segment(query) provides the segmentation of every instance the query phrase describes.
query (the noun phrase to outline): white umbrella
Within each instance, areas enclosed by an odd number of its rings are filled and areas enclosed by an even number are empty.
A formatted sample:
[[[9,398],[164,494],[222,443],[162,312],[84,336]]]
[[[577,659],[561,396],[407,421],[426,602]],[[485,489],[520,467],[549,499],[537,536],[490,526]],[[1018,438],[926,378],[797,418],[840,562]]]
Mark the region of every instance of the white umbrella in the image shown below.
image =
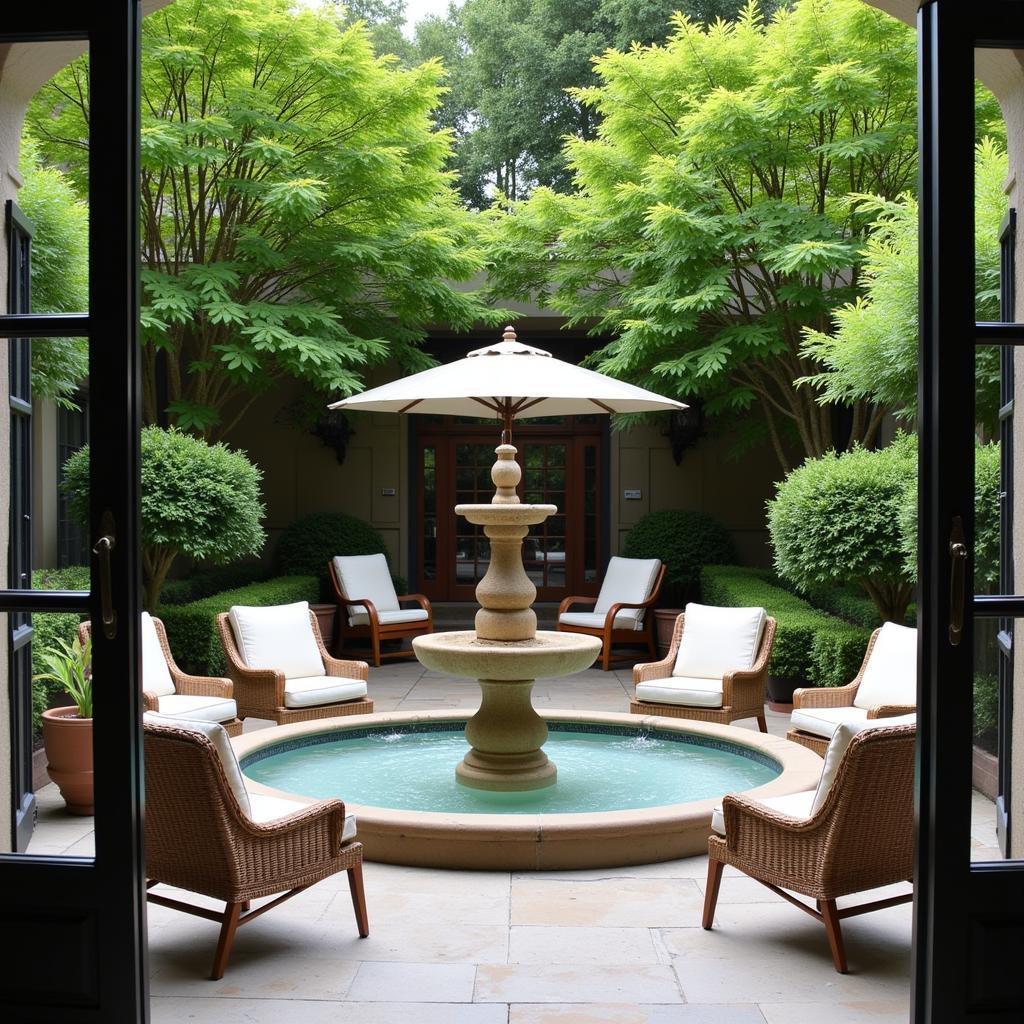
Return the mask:
[[[627,413],[686,408],[685,404],[608,376],[557,359],[548,352],[518,342],[512,326],[506,327],[501,342],[469,352],[465,358],[415,374],[334,403],[329,408],[362,411],[481,416],[483,406],[503,421],[502,443],[511,443],[513,421],[528,411],[531,417],[610,413]]]

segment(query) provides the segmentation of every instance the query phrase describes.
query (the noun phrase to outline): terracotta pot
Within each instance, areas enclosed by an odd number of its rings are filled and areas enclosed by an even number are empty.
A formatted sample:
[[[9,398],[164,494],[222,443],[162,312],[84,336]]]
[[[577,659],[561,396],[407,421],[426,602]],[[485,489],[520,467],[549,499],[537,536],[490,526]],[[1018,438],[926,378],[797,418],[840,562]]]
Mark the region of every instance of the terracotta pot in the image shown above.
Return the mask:
[[[92,815],[94,811],[93,780],[93,731],[91,718],[79,718],[75,706],[48,709],[42,713],[42,734],[48,763],[47,771],[51,780],[58,785],[70,813],[80,815]]]
[[[657,645],[659,653],[662,658],[667,657],[671,642],[672,636],[677,618],[684,610],[680,608],[655,609]]]
[[[334,640],[334,627],[337,608],[336,603],[310,604],[310,610],[316,615],[319,629],[325,645],[328,651],[332,651]]]

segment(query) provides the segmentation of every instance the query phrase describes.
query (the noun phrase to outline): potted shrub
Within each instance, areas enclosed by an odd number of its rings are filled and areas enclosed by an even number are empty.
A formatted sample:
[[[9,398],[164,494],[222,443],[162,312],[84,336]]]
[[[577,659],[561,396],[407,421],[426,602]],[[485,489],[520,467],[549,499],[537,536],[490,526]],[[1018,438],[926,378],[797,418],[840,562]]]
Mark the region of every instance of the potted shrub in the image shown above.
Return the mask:
[[[83,645],[77,637],[71,644],[58,638],[55,647],[42,652],[41,659],[48,669],[34,678],[58,683],[72,700],[72,705],[48,709],[42,713],[42,732],[49,776],[58,786],[70,813],[90,816],[94,810],[93,787],[93,759],[91,641]]]

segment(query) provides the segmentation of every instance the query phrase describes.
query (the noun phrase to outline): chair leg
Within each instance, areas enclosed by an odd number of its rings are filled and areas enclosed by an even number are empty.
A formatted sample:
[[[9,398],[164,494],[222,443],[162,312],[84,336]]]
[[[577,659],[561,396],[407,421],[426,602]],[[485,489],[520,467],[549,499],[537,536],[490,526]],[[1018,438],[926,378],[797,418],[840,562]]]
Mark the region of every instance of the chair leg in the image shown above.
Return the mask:
[[[819,909],[825,926],[829,944],[836,971],[842,974],[846,974],[848,970],[839,919],[835,900],[829,900],[819,901]]]
[[[363,938],[368,936],[369,930],[361,863],[357,863],[354,867],[347,870],[350,889],[359,935]]]
[[[714,915],[718,899],[724,865],[724,862],[709,857],[708,872],[702,921],[702,928],[709,931],[712,927]]]
[[[227,903],[222,919],[222,924],[212,968],[210,980],[220,980],[223,976],[231,950],[237,929],[242,906],[241,902]]]
[[[380,638],[378,632],[374,629],[372,632],[372,647],[373,663],[375,667],[380,667],[381,663],[381,651]]]
[[[612,652],[612,643],[610,631],[606,630],[603,639],[601,655],[602,665],[603,671],[609,671]]]
[[[768,733],[766,722],[766,717],[763,713],[757,716],[757,721],[760,732],[764,733]]]

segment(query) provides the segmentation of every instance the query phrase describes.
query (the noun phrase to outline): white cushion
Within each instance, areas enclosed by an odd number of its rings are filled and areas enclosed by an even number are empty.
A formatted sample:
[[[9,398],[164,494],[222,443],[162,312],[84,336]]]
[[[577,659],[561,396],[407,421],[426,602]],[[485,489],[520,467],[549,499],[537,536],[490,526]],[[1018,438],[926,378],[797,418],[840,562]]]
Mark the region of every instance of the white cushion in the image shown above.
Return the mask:
[[[797,793],[765,798],[755,802],[776,812],[781,813],[799,821],[806,820],[812,816],[811,807],[815,793],[814,789]],[[726,832],[723,808],[719,806],[714,808],[711,823],[713,831],[724,836]]]
[[[230,738],[224,728],[219,724],[196,719],[184,719],[148,712],[143,715],[143,721],[199,733],[211,740],[219,756],[228,785],[244,813],[250,815],[250,805],[249,798]]]
[[[686,605],[683,632],[673,671],[673,676],[719,678],[731,671],[750,669],[756,660],[767,615],[763,608],[724,608],[691,603]]]
[[[170,694],[159,697],[159,714],[172,717],[217,722],[231,721],[237,717],[237,707],[235,699],[210,696],[196,696],[177,694]]]
[[[559,622],[569,625],[583,626],[589,628],[604,629],[606,614],[575,612],[568,612],[559,615]],[[615,629],[642,629],[642,622],[638,622],[630,609],[624,609],[617,614],[613,623]]]
[[[233,606],[229,612],[229,618],[242,659],[248,667],[258,669],[271,669],[282,672],[286,679],[323,674],[324,665],[313,631],[307,601],[287,605],[263,607]]]
[[[902,626],[892,622],[887,622],[881,627],[854,699],[854,706],[865,709],[876,705],[887,704],[916,706],[917,688],[917,632],[915,628]]]
[[[151,616],[145,610],[141,615],[142,662],[143,690],[161,696],[175,693],[175,686]]]
[[[285,683],[285,707],[299,708],[346,701],[367,696],[367,685],[365,681],[336,677],[331,677],[320,675],[287,679]]]
[[[866,710],[854,707],[847,706],[832,708],[795,708],[791,714],[791,728],[830,739],[839,725],[845,723],[865,721],[867,716]]]
[[[407,622],[425,621],[428,617],[427,611],[421,608],[415,609],[401,609],[397,611],[387,611],[378,613],[378,622],[382,625]],[[359,606],[364,608],[363,612],[358,612],[349,616],[349,625],[364,625],[369,624],[369,615],[364,606]]]
[[[653,682],[636,684],[635,691],[637,700],[690,706],[720,708],[723,702],[723,687],[721,679],[708,679],[696,677],[672,677]]]
[[[821,775],[815,792],[810,813],[811,817],[822,807],[835,780],[841,763],[854,737],[860,733],[872,729],[917,723],[915,714],[880,719],[845,722],[840,724],[833,734],[826,751]]]
[[[258,823],[268,823],[287,817],[312,805],[313,801],[303,802],[257,793],[249,793],[250,808],[249,815],[251,820]],[[355,814],[345,813],[341,841],[346,842],[356,837],[357,831]]]
[[[342,593],[349,599],[365,598],[372,602],[377,612],[398,611],[400,607],[385,555],[379,554],[352,556],[334,556],[333,563]],[[367,615],[366,606],[358,605],[349,608],[350,616]],[[350,624],[355,624],[350,618]]]
[[[637,603],[645,601],[649,596],[661,563],[659,559],[631,559],[613,555],[609,562],[593,613],[603,618],[612,605],[622,602]],[[637,630],[643,627],[644,609],[624,609],[621,615],[628,615]]]

